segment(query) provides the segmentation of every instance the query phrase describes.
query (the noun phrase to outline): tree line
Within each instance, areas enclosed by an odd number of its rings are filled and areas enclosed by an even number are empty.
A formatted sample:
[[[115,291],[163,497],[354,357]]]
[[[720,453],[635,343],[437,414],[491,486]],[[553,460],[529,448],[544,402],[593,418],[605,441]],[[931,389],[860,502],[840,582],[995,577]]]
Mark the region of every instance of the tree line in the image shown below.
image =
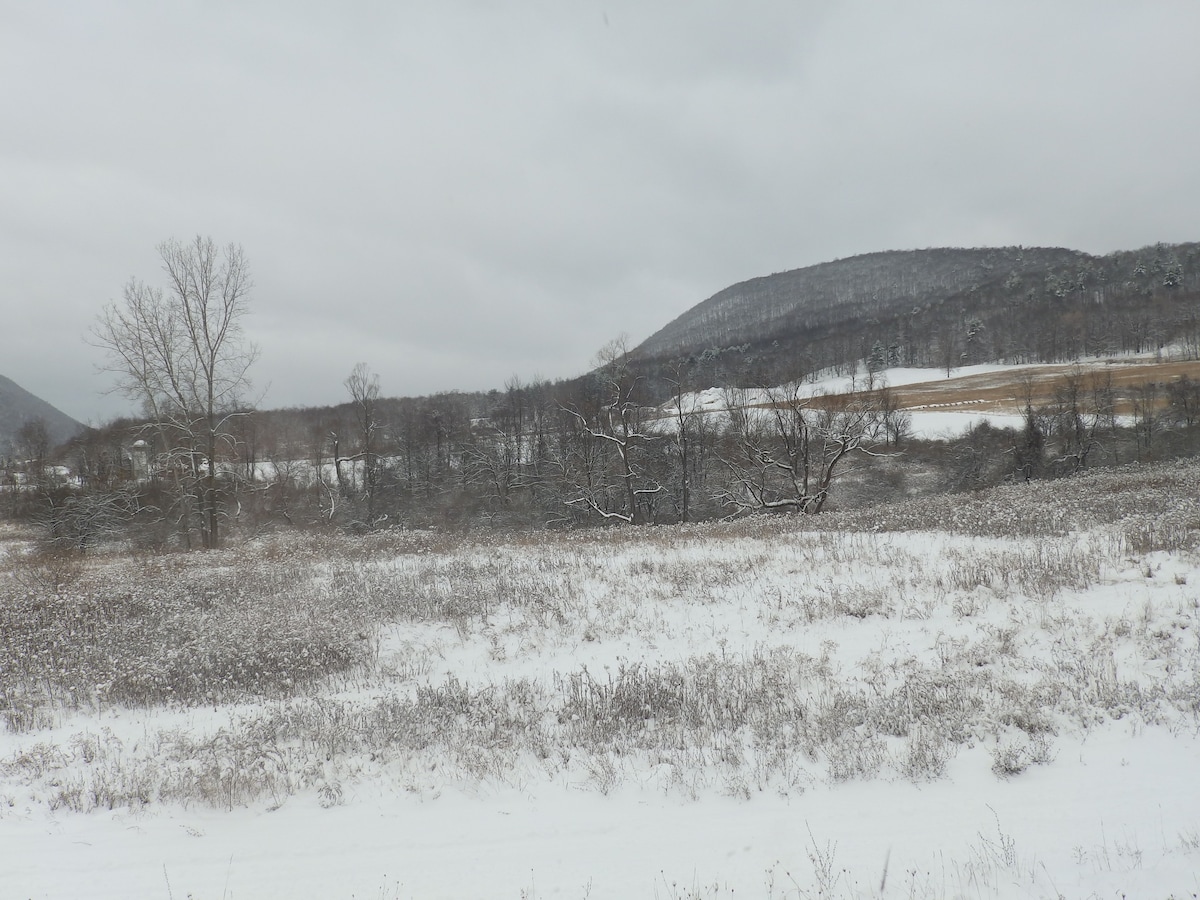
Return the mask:
[[[240,328],[253,285],[242,248],[199,238],[159,246],[166,282],[161,288],[135,280],[100,315],[91,337],[106,351],[120,388],[145,414],[92,430],[57,451],[73,473],[69,484],[51,474],[50,449],[34,424],[22,432],[30,445],[21,490],[8,490],[10,512],[39,521],[52,544],[75,552],[118,534],[148,547],[217,548],[229,534],[283,527],[373,529],[401,527],[645,525],[687,522],[760,512],[818,513],[832,506],[901,499],[932,489],[974,489],[1001,481],[1066,475],[1084,468],[1193,451],[1200,424],[1200,387],[1187,380],[1121,391],[1098,375],[1068,375],[1049,401],[1029,390],[1022,429],[980,427],[952,441],[924,442],[911,438],[908,417],[890,390],[874,383],[871,352],[855,361],[863,381],[841,396],[814,395],[802,377],[813,370],[803,356],[762,373],[720,371],[693,353],[647,365],[620,338],[603,346],[586,376],[560,381],[511,379],[500,391],[389,399],[368,364],[358,364],[345,378],[346,403],[327,408],[256,410],[249,373],[257,353]]]

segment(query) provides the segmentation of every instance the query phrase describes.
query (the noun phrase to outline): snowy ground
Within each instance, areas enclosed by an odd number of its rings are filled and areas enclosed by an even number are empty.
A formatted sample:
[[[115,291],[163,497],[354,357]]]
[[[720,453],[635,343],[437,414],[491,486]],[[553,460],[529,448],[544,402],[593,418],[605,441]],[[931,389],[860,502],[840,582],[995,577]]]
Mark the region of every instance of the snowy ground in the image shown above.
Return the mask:
[[[814,531],[812,521],[780,518],[692,527],[463,538],[409,533],[367,539],[282,537],[220,554],[101,562],[41,596],[44,574],[15,568],[4,590],[22,615],[6,619],[0,747],[0,897],[308,898],[1197,897],[1200,888],[1200,558],[1193,542],[1200,467],[1187,463],[1000,490],[981,498],[931,504],[922,530],[911,530],[912,509],[858,513]]]
[[[325,810],[310,798],[295,798],[278,811],[175,809],[130,813],[7,815],[0,822],[5,896],[18,897],[508,897],[819,897],[825,859],[830,896],[943,897],[1193,897],[1197,889],[1196,740],[1107,729],[1089,739],[1064,742],[1054,763],[1004,783],[987,773],[987,759],[957,759],[944,781],[929,786],[889,781],[816,788],[790,801],[767,795],[739,801],[715,794],[691,801],[636,788],[611,795],[545,784],[517,789],[488,786],[425,800],[375,786],[359,786],[342,806]]]

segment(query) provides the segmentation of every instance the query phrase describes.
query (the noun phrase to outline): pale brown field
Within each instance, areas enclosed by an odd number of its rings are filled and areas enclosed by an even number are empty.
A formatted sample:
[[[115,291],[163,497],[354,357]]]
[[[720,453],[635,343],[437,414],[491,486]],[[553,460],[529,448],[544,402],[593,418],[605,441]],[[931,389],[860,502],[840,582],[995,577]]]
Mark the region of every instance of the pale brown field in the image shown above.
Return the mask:
[[[1200,360],[1162,362],[1107,362],[1016,367],[1000,372],[954,376],[890,388],[900,408],[912,411],[968,406],[983,411],[1020,414],[1029,403],[1035,408],[1050,404],[1072,379],[1078,382],[1083,406],[1087,406],[1087,398],[1096,389],[1111,386],[1116,396],[1116,413],[1123,415],[1132,414],[1132,394],[1150,383],[1163,387],[1184,377],[1200,382]],[[835,403],[840,395],[831,395],[826,402]],[[1165,393],[1157,402],[1166,405]]]

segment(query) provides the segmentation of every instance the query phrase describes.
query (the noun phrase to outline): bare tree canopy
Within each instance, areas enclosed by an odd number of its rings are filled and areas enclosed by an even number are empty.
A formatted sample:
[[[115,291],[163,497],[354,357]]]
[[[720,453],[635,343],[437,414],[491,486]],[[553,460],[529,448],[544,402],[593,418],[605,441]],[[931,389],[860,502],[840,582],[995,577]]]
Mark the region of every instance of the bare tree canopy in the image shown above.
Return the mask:
[[[176,517],[185,536],[190,533],[195,515],[204,547],[218,547],[221,504],[218,481],[218,459],[233,439],[228,426],[230,418],[247,407],[246,394],[250,386],[248,372],[257,356],[257,348],[245,340],[240,323],[246,312],[252,284],[246,255],[238,244],[218,247],[211,238],[198,236],[185,244],[171,239],[158,247],[167,283],[164,289],[133,278],[125,287],[123,302],[107,304],[92,332],[96,343],[108,353],[107,370],[117,374],[119,391],[142,404],[144,411],[155,427],[165,461],[158,468],[177,489]]]

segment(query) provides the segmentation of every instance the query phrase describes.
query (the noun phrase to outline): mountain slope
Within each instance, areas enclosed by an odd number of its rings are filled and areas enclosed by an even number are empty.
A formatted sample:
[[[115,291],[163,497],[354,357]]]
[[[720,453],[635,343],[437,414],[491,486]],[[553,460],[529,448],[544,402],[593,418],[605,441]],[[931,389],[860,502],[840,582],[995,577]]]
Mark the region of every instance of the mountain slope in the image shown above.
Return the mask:
[[[0,453],[7,452],[23,424],[38,417],[44,421],[52,444],[63,443],[83,429],[83,425],[23,388],[5,376],[0,375]]]
[[[681,315],[645,341],[636,351],[649,356],[740,344],[777,336],[780,331],[827,326],[842,321],[861,320],[943,299],[995,278],[997,274],[1020,276],[1089,259],[1088,255],[1073,250],[1013,247],[993,249],[936,249],[912,251],[886,251],[843,259],[753,279],[726,288]]]
[[[1174,342],[1200,354],[1200,243],[1152,246],[1100,256],[1059,248],[932,249],[873,253],[748,280],[724,289],[676,318],[633,350],[633,359],[648,372],[689,364],[692,380],[717,382],[723,378],[774,379],[774,383],[824,369],[844,369],[866,360],[877,366],[937,367],[988,362],[1061,362],[1089,355],[1154,351]]]

